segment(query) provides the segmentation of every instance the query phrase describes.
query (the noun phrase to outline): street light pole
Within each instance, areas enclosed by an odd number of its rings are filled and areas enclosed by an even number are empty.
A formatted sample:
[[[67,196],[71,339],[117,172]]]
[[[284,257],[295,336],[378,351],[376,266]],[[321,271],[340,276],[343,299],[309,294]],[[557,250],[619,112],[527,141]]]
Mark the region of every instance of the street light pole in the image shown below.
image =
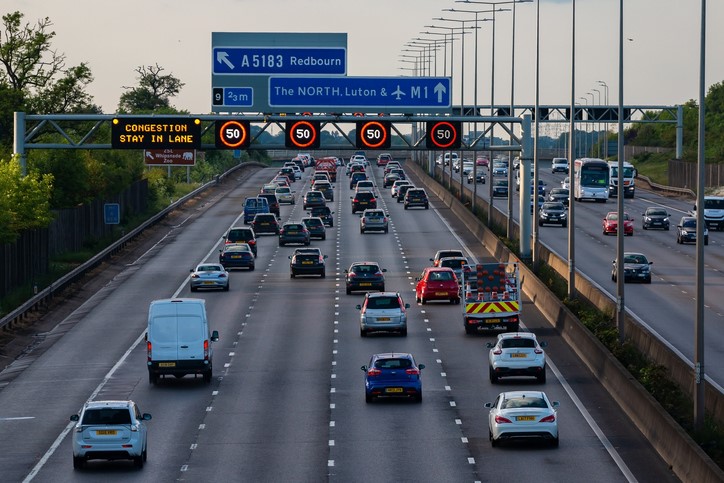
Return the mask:
[[[604,121],[604,128],[605,132],[604,141],[604,159],[608,159],[608,121],[607,117]],[[605,103],[608,113],[609,101],[609,89],[607,83],[601,80],[598,80],[597,83],[605,88]]]
[[[601,124],[600,118],[596,120],[596,135],[597,157],[602,157],[602,152],[600,140],[600,130]],[[601,105],[601,93],[599,89],[593,89],[593,91],[597,93],[598,97],[598,102],[599,108]],[[600,113],[600,108],[599,111]]]
[[[584,133],[584,146],[583,157],[588,157],[588,128],[587,123],[584,122],[583,117],[583,111],[581,114],[581,124],[583,125]],[[585,101],[586,105],[587,108],[588,104],[588,99],[585,97],[579,97],[579,100],[581,100]]]
[[[574,300],[576,297],[575,282],[575,222],[574,224],[575,200],[575,146],[574,134],[575,126],[575,36],[575,14],[576,0],[572,0],[571,44],[571,81],[569,127],[569,191],[569,211],[568,238],[568,288],[567,295],[569,300]]]

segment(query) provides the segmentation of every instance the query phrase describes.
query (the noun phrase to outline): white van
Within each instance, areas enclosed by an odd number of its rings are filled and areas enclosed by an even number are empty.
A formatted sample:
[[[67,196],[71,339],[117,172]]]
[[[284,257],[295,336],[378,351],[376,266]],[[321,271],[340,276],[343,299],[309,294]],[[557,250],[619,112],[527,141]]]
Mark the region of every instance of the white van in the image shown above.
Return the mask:
[[[218,341],[219,337],[216,330],[210,334],[204,299],[191,298],[154,300],[149,306],[148,325],[146,334],[147,348],[147,363],[149,374],[149,383],[156,384],[160,375],[173,375],[179,378],[189,374],[202,374],[205,383],[211,382],[213,352],[212,343]]]

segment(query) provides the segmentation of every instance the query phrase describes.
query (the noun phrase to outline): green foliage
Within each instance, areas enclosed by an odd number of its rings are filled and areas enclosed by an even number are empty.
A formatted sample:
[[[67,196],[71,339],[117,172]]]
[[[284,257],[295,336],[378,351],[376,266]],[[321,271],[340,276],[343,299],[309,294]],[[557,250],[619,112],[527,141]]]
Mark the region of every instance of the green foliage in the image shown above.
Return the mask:
[[[21,231],[46,226],[52,219],[49,202],[53,184],[53,176],[48,174],[40,174],[36,171],[30,171],[26,176],[22,176],[20,164],[16,158],[9,161],[0,161],[0,213],[0,242],[6,243],[15,240]]]
[[[156,113],[171,108],[170,98],[176,96],[184,85],[179,79],[170,74],[162,74],[164,68],[157,64],[153,66],[140,66],[135,70],[138,74],[139,85],[135,87],[123,87],[127,90],[120,96],[118,111],[124,113]]]

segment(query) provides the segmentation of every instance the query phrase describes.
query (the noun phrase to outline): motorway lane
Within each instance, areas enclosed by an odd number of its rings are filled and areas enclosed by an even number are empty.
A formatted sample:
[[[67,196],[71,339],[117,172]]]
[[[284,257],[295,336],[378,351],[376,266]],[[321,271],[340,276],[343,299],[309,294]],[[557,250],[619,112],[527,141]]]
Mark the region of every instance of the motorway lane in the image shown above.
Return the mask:
[[[634,199],[624,199],[624,208],[634,219],[634,236],[624,238],[625,251],[643,252],[653,262],[652,269],[653,280],[651,285],[627,283],[624,295],[626,308],[692,361],[694,351],[695,285],[695,245],[676,245],[676,225],[680,219],[693,206],[690,201],[670,199],[639,189]],[[576,242],[575,261],[577,269],[596,283],[615,299],[616,283],[611,280],[611,262],[616,256],[616,237],[602,235],[602,220],[607,212],[616,210],[616,197],[606,203],[578,202],[575,210]],[[705,248],[705,329],[706,373],[715,383],[724,386],[724,315],[724,284],[719,283],[724,269],[724,236],[723,232],[709,231],[710,243]],[[568,253],[568,230],[557,226],[547,225],[538,229],[540,241],[565,258]],[[641,215],[648,206],[663,206],[672,214],[670,218],[672,227],[669,231],[642,229]],[[542,163],[538,176],[547,184],[547,191],[559,185],[566,175],[562,173],[551,174],[547,163]],[[518,220],[518,192],[514,190],[513,216]],[[497,198],[494,207],[507,214],[507,199],[499,203]],[[478,195],[487,200],[487,190],[479,188]]]
[[[72,471],[68,437],[42,468],[37,481],[128,478],[129,471],[139,480],[275,480],[301,481],[330,479],[353,481],[404,479],[420,481],[494,481],[500,467],[517,479],[545,477],[548,481],[578,481],[572,467],[595,468],[594,481],[615,481],[624,479],[590,429],[580,422],[572,404],[550,376],[544,390],[561,402],[562,445],[557,451],[533,447],[491,449],[486,439],[486,411],[481,405],[504,388],[520,387],[518,381],[493,388],[486,379],[485,338],[464,337],[459,305],[415,305],[410,278],[418,273],[438,248],[453,247],[459,243],[432,210],[404,210],[384,192],[383,197],[394,223],[390,234],[358,234],[358,219],[350,214],[348,189],[344,181],[337,186],[337,222],[325,242],[313,242],[331,256],[327,264],[340,272],[353,261],[372,257],[388,269],[389,289],[399,290],[411,305],[409,337],[359,337],[356,308],[362,295],[344,296],[341,277],[289,279],[287,254],[292,248],[277,248],[273,237],[261,237],[257,272],[232,272],[232,291],[193,294],[208,299],[210,318],[222,337],[215,347],[215,379],[210,386],[190,378],[164,380],[159,386],[148,386],[143,347],[136,347],[103,391],[103,397],[131,397],[155,417],[150,423],[149,461],[142,472],[135,472],[126,462],[94,464],[87,472]],[[125,349],[143,332],[148,301],[170,295],[187,274],[179,261],[214,253],[217,238],[238,214],[244,195],[255,192],[268,176],[268,169],[210,208],[138,265],[136,272],[107,291],[105,304],[83,313],[72,337],[60,338],[46,364],[58,366],[58,376],[66,376],[76,347],[95,347],[100,334],[108,334],[108,325],[122,327],[98,354],[98,371],[81,387],[71,385],[76,379],[65,377],[63,389],[45,397],[36,407],[4,414],[38,414],[45,419],[14,427],[21,440],[3,441],[3,455],[14,455],[2,462],[10,481],[19,481],[39,457]],[[425,401],[421,404],[363,403],[363,376],[359,368],[372,352],[401,349],[413,352],[428,368],[423,371]],[[586,404],[605,421],[604,431],[617,434],[631,451],[647,473],[636,473],[641,482],[654,474],[660,481],[673,481],[646,442],[619,417],[608,401],[597,397]],[[0,402],[23,401],[29,388],[42,386],[42,381],[27,379],[37,362],[0,393]],[[450,222],[478,258],[482,249],[459,223]],[[26,428],[33,428],[44,437],[26,441]],[[588,374],[579,386],[588,395],[593,381]],[[108,324],[108,314],[124,313],[122,321]],[[526,324],[533,320],[535,311],[526,306]],[[293,309],[279,303],[289,299],[295,302]],[[282,219],[295,209],[282,207]],[[291,216],[301,218],[301,207]],[[519,465],[523,454],[527,465]]]

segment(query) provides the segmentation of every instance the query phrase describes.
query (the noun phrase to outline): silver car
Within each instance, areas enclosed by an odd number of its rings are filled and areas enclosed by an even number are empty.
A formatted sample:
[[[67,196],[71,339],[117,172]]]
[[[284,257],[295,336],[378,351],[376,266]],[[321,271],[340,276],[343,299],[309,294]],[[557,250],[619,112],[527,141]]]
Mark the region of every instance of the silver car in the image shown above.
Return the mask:
[[[360,233],[365,233],[368,231],[383,231],[384,233],[388,233],[388,223],[389,219],[387,214],[382,209],[365,209],[360,218]]]
[[[120,459],[132,459],[136,467],[142,467],[147,458],[147,430],[145,422],[151,419],[151,414],[141,413],[137,405],[132,401],[109,400],[88,402],[83,407],[80,414],[71,415],[70,420],[76,422],[72,443],[73,451],[73,465],[75,469],[81,469],[88,460],[97,459],[113,460]]]
[[[192,292],[202,288],[220,288],[225,291],[229,291],[229,273],[221,263],[201,263],[196,268],[191,270],[190,283],[190,289]],[[235,243],[228,246],[236,245]]]
[[[360,335],[365,338],[369,332],[397,332],[402,336],[407,336],[407,316],[406,311],[411,305],[403,303],[402,299],[399,293],[395,292],[380,292],[376,293],[367,293],[363,304],[355,306],[360,312]]]

